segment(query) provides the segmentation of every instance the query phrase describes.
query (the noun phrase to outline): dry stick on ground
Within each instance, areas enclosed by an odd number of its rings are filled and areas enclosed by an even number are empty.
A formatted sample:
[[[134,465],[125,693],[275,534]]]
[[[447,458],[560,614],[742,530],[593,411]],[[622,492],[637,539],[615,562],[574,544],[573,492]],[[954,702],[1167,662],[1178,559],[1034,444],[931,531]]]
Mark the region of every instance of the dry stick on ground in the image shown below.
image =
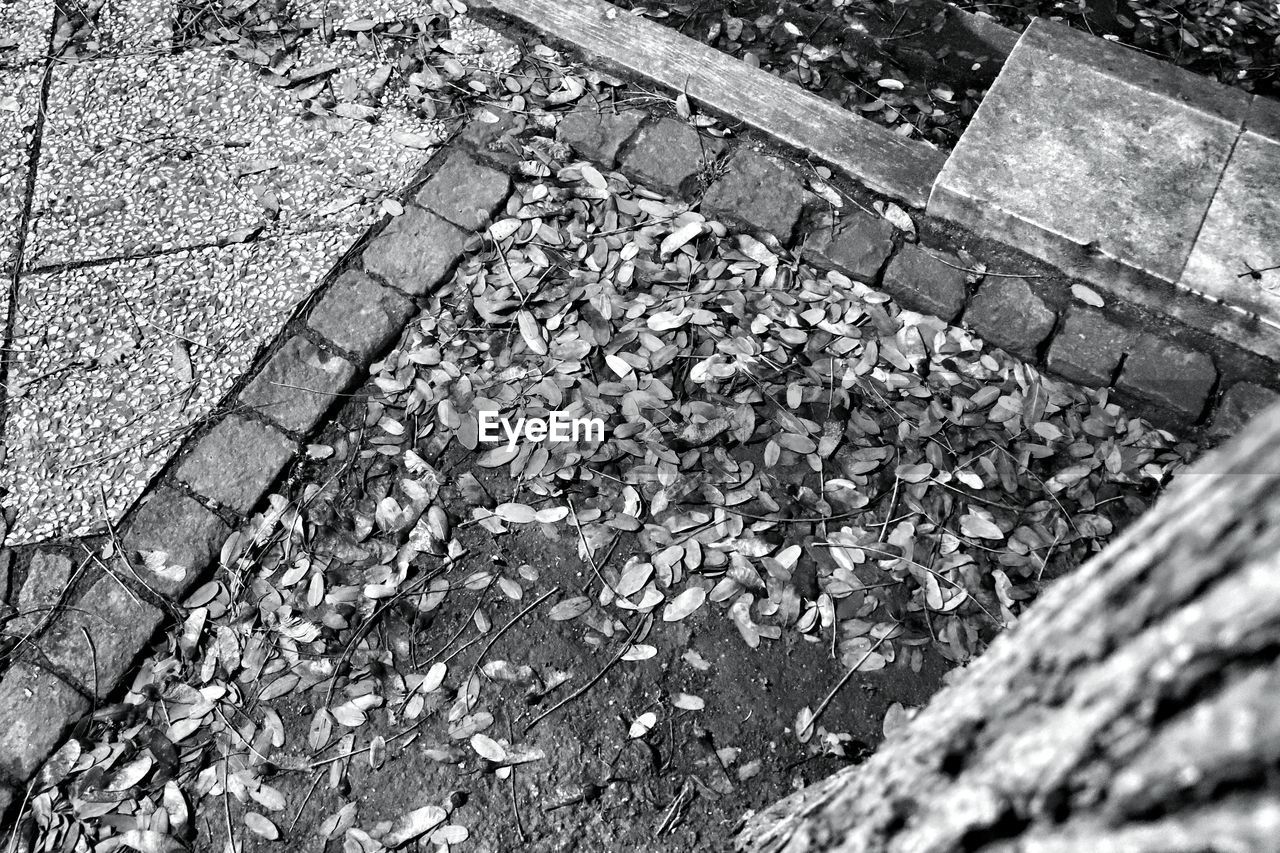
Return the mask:
[[[806,732],[811,732],[819,719],[829,706],[833,699],[852,677],[878,648],[888,639],[889,633],[885,632],[863,655],[854,665],[850,667],[836,684],[832,688],[814,711],[811,717],[804,727],[796,730],[796,737],[804,739]]]
[[[1181,474],[1155,506],[1093,560],[1049,586],[1021,619],[865,762],[793,795],[749,819],[737,842],[751,851],[980,851],[984,853],[1058,853],[1094,849],[1144,853],[1277,849],[1276,825],[1280,825],[1280,719],[1273,710],[1280,691],[1280,407],[1257,417],[1238,439]]]
[[[555,586],[524,608],[495,633],[478,656],[472,667],[472,674],[477,670],[488,653],[496,642],[517,622],[551,596],[561,591],[559,586]]]
[[[528,724],[521,733],[525,735],[540,722],[544,719],[586,693],[605,676],[608,671],[620,660],[638,636],[642,633],[641,629],[651,621],[652,615],[648,614],[643,618],[639,620],[617,652],[610,660],[591,680],[549,709],[545,711]]]

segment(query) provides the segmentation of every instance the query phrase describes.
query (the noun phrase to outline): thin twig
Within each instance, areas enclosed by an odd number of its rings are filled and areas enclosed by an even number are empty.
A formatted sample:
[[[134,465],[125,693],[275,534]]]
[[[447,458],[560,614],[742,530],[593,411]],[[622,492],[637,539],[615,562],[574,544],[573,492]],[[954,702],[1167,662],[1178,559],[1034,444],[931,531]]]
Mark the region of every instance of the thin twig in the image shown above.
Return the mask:
[[[888,632],[872,645],[862,657],[851,667],[846,672],[830,691],[819,705],[804,728],[796,731],[797,737],[805,737],[804,733],[811,731],[836,695],[866,661],[888,638]]]
[[[472,672],[474,673],[493,646],[503,635],[508,629],[552,595],[560,592],[560,587],[556,586],[525,607],[492,636],[489,642],[481,652],[472,666]]]
[[[647,614],[644,619],[639,620],[617,652],[595,676],[580,688],[534,719],[522,730],[525,735],[541,721],[586,693],[621,659],[636,638],[640,635],[642,627],[650,623],[652,616]]]

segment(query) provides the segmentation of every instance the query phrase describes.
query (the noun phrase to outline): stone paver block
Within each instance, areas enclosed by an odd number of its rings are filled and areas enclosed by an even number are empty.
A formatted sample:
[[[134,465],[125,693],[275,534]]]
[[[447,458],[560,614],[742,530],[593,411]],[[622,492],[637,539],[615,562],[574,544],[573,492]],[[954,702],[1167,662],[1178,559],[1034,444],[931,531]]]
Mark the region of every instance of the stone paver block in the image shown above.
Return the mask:
[[[881,287],[906,307],[936,316],[948,322],[954,320],[964,306],[966,295],[966,274],[959,267],[963,266],[959,258],[945,253],[937,253],[941,260],[913,244],[908,244],[893,258],[885,272]]]
[[[90,705],[88,700],[63,681],[27,662],[20,661],[14,664],[0,680],[0,769],[16,780],[29,780],[62,739],[64,734],[73,722],[88,712]]]
[[[320,300],[308,318],[308,325],[337,346],[354,354],[364,364],[382,351],[398,336],[415,309],[412,301],[398,293],[382,286],[360,271],[351,270],[339,277]]]
[[[1056,320],[1056,312],[1034,292],[1024,280],[995,278],[984,282],[966,311],[965,320],[987,340],[1006,350],[1025,356],[1033,354],[1049,335]]]
[[[1247,423],[1262,412],[1280,401],[1280,392],[1251,382],[1241,381],[1230,386],[1222,397],[1211,428],[1213,434],[1221,436],[1233,435],[1242,430]]]
[[[1231,156],[1180,281],[1180,286],[1259,316],[1274,326],[1280,326],[1280,191],[1280,104],[1264,98],[1255,98],[1255,112],[1261,115],[1251,115],[1255,129],[1247,129],[1240,137]]]
[[[833,226],[826,226],[815,229],[804,242],[804,257],[822,266],[834,269],[857,281],[868,284],[874,284],[893,248],[893,226],[885,219],[854,210]]]
[[[462,151],[452,150],[439,169],[416,194],[415,199],[417,203],[462,228],[470,231],[479,230],[488,222],[491,216],[505,201],[510,192],[511,184],[509,175],[478,163]]]
[[[235,415],[226,418],[202,438],[178,468],[177,477],[198,493],[242,514],[248,513],[292,457],[294,450],[293,442],[277,430]]]
[[[410,209],[397,218],[364,250],[364,266],[366,270],[382,277],[393,286],[411,295],[423,295],[430,291],[444,279],[462,252],[466,241],[466,233],[435,214],[420,209]]]
[[[1023,35],[934,185],[927,211],[1016,246],[1114,291],[1149,275],[1170,283],[1178,281],[1248,107],[1250,95],[1060,24],[1036,18]]]
[[[1101,387],[1111,384],[1121,361],[1132,346],[1137,336],[1134,331],[1109,320],[1097,311],[1073,306],[1068,311],[1063,325],[1051,343],[1047,357],[1047,366],[1053,372],[1069,380],[1092,387]]]
[[[1207,355],[1151,334],[1145,334],[1138,338],[1123,365],[1116,388],[1155,403],[1183,417],[1194,420],[1202,414],[1217,376],[1212,359]]]
[[[616,112],[607,104],[600,105],[588,98],[581,98],[574,109],[562,119],[557,129],[559,139],[569,145],[583,157],[608,167],[616,165],[620,147],[634,135],[645,115],[641,110],[631,110]]]
[[[100,697],[107,695],[120,681],[139,652],[154,634],[163,620],[163,613],[155,607],[135,597],[115,579],[104,575],[97,580],[74,605],[60,613],[57,620],[36,643],[38,650],[62,673],[74,679],[81,688]]]
[[[705,213],[730,216],[777,237],[787,244],[800,215],[804,199],[802,177],[794,167],[781,160],[744,149],[737,152],[730,161],[726,173],[710,187],[704,197],[702,207]]]
[[[644,127],[638,133],[634,143],[624,159],[624,170],[652,188],[672,192],[679,192],[685,183],[698,175],[707,164],[715,160],[724,148],[723,140],[703,136],[687,124],[670,119],[663,119],[655,124]]]
[[[4,629],[11,634],[25,634],[40,625],[50,616],[50,612],[58,603],[72,577],[74,566],[70,559],[60,554],[36,552],[28,565],[27,577],[18,595],[17,605],[18,614]]]
[[[268,361],[261,371],[240,394],[240,402],[288,429],[300,433],[309,432],[342,392],[349,387],[356,374],[355,367],[346,359],[322,350],[306,338],[295,336],[287,341]]]
[[[230,529],[212,512],[190,497],[173,488],[161,486],[145,499],[122,538],[122,542],[134,571],[142,582],[163,595],[176,597],[186,590],[219,554],[223,543],[230,534]],[[158,551],[172,571],[162,576],[146,567],[142,554]],[[177,572],[178,565],[185,568],[184,572]]]

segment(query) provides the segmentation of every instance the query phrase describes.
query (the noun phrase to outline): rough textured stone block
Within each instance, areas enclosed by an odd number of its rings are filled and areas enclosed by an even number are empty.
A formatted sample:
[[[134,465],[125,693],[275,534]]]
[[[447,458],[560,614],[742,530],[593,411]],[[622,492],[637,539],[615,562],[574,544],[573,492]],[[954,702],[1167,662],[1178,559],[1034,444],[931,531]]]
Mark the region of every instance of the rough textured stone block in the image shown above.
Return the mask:
[[[19,593],[16,605],[19,614],[5,626],[6,633],[22,635],[41,625],[51,614],[51,610],[60,600],[71,578],[74,568],[73,562],[63,555],[45,552],[38,552],[32,556],[28,567],[26,579]]]
[[[478,230],[488,222],[491,216],[505,201],[511,189],[510,177],[502,172],[478,163],[465,153],[455,149],[449,153],[446,160],[415,196],[415,202],[467,231]]]
[[[1102,387],[1110,384],[1122,359],[1137,338],[1135,331],[1106,319],[1099,311],[1073,306],[1068,311],[1063,325],[1050,345],[1047,360],[1049,370],[1069,380],[1092,387]]]
[[[737,151],[730,161],[726,173],[707,190],[702,203],[703,211],[716,216],[730,216],[777,237],[787,244],[800,216],[804,198],[802,177],[794,167],[783,161],[747,149]]]
[[[336,396],[348,388],[356,373],[354,366],[345,359],[322,350],[302,336],[293,336],[268,360],[260,373],[240,393],[240,403],[270,418],[287,429],[302,433],[309,432],[335,401]]]
[[[1213,435],[1226,436],[1237,434],[1251,420],[1262,412],[1280,401],[1280,392],[1251,382],[1237,382],[1229,387],[1221,400],[1211,428]]]
[[[822,266],[834,269],[857,281],[873,285],[893,248],[893,226],[881,217],[869,215],[854,209],[835,225],[816,228],[807,238],[803,246],[804,257]]]
[[[153,606],[136,598],[115,579],[104,575],[97,580],[74,606],[63,611],[36,644],[37,649],[61,672],[74,679],[81,688],[100,697],[107,695],[120,681],[132,662],[163,621],[163,613]]]
[[[966,295],[966,274],[960,269],[962,265],[959,259],[949,254],[937,253],[947,264],[915,245],[908,244],[890,261],[881,286],[905,307],[934,315],[948,322],[954,320],[964,306]]]
[[[242,514],[248,513],[293,456],[294,443],[279,431],[235,415],[226,418],[202,438],[178,468],[176,477],[198,493]]]
[[[398,217],[365,248],[363,259],[365,270],[383,277],[392,286],[412,295],[423,295],[431,290],[444,279],[462,252],[466,241],[466,233],[432,212],[411,208]]]
[[[1212,359],[1207,355],[1150,334],[1145,334],[1138,338],[1123,365],[1116,387],[1121,390],[1157,404],[1189,420],[1198,419],[1203,412],[1217,375]]]
[[[161,486],[145,499],[123,535],[122,544],[139,579],[162,594],[172,597],[180,595],[219,554],[223,543],[231,531],[216,515],[182,492],[167,486]],[[163,552],[167,566],[184,566],[188,571],[181,577],[163,577],[148,569],[140,556],[140,552]]]
[[[597,105],[592,99],[581,98],[576,107],[562,119],[557,128],[558,137],[583,157],[608,167],[612,167],[616,164],[620,147],[634,135],[645,115],[641,110],[631,110],[616,112],[607,104]]]
[[[1240,137],[1225,170],[1179,284],[1185,288],[1260,316],[1280,328],[1280,190],[1280,103],[1257,97],[1247,130]]]
[[[655,124],[644,127],[640,130],[630,151],[625,155],[624,164],[625,171],[653,189],[679,192],[685,182],[697,176],[707,164],[715,160],[725,146],[722,140],[703,136],[687,124],[670,119],[663,119]]]
[[[398,293],[382,286],[360,271],[352,270],[339,277],[320,300],[308,318],[308,326],[337,346],[354,354],[362,363],[366,363],[381,352],[399,335],[415,308],[412,301]]]
[[[1034,293],[1025,281],[1018,279],[988,279],[981,286],[965,314],[965,321],[974,328],[987,340],[1006,350],[1023,355],[1033,354],[1050,333],[1056,320],[1056,314],[1046,302]]]
[[[1171,283],[1178,280],[1248,107],[1249,95],[1063,25],[1036,18],[1023,35],[937,180],[927,208],[930,214],[954,220],[978,232],[1007,242],[1116,292],[1125,288],[1125,280],[1150,275]]]
[[[59,743],[72,723],[89,711],[89,701],[63,681],[27,662],[18,661],[8,670],[0,681],[0,768],[16,780],[29,780]]]

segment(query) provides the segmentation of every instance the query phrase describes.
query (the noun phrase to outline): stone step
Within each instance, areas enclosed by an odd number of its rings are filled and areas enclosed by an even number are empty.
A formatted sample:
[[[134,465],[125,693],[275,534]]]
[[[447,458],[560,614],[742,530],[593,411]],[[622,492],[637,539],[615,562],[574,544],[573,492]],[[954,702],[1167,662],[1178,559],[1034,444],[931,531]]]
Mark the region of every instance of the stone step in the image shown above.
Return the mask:
[[[1274,359],[1280,358],[1280,299],[1266,287],[1280,278],[1280,271],[1251,272],[1280,264],[1280,203],[1270,189],[1280,185],[1280,110],[1275,103],[1223,85],[1119,45],[1046,20],[1036,20],[1024,33],[932,188],[927,212],[1022,249],[1129,302],[1165,313]]]

